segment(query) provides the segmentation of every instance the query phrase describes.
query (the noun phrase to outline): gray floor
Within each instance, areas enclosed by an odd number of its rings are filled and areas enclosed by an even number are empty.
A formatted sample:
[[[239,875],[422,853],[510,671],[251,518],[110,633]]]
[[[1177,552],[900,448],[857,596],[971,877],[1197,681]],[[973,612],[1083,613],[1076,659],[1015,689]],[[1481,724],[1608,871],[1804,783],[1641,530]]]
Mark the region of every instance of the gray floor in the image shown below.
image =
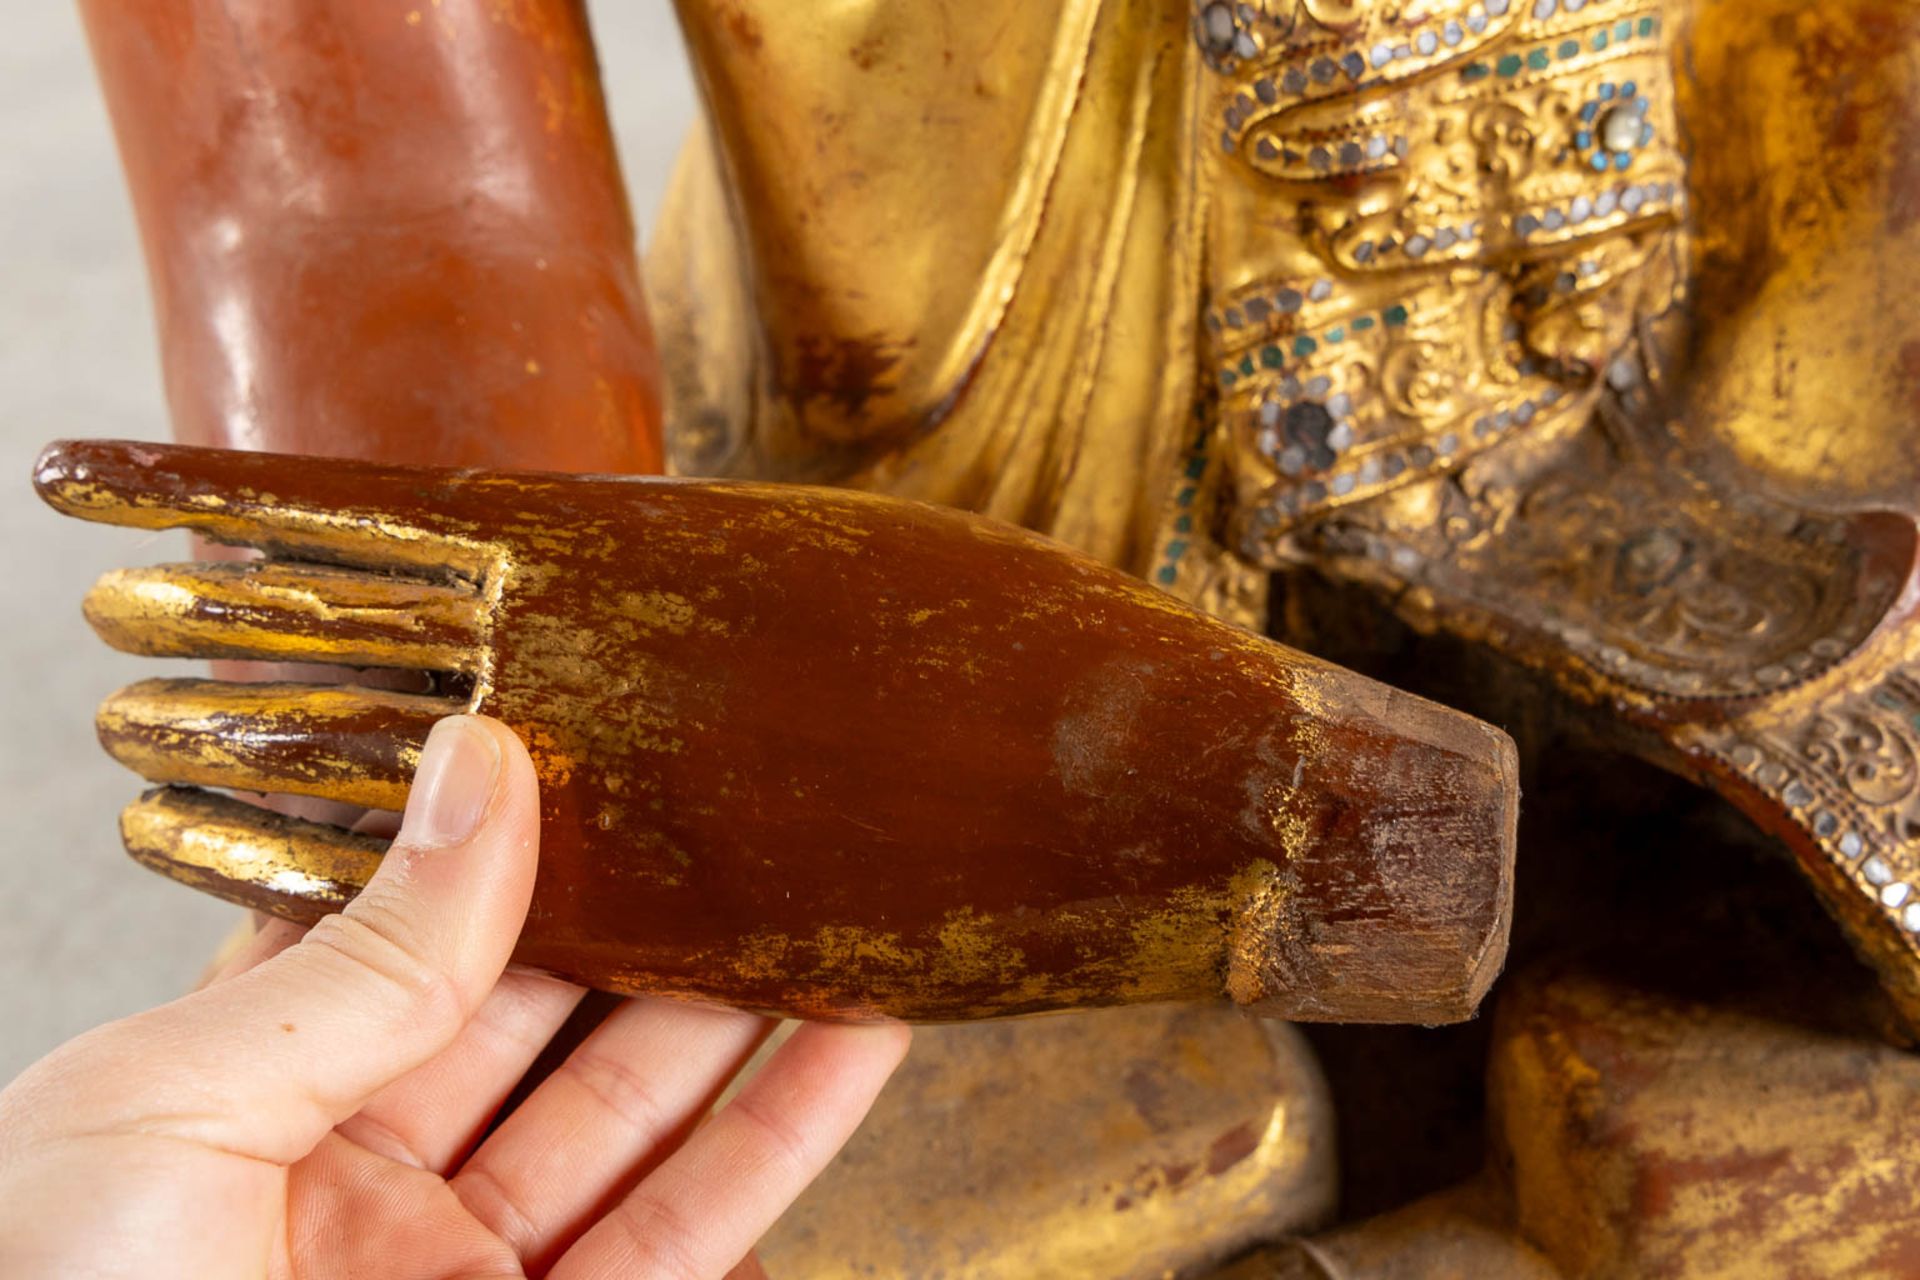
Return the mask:
[[[233,919],[232,910],[138,869],[118,849],[114,816],[139,785],[102,755],[91,734],[92,707],[112,688],[156,671],[154,664],[113,655],[97,643],[80,618],[78,600],[96,574],[118,565],[179,558],[185,547],[171,535],[147,537],[58,519],[36,502],[27,485],[33,458],[43,444],[60,436],[160,437],[166,434],[143,270],[109,132],[73,7],[56,1],[17,6],[0,47],[0,401],[0,706],[0,806],[6,834],[0,852],[0,1082],[78,1030],[169,998],[191,982]],[[675,148],[692,114],[692,93],[667,0],[601,0],[593,16],[635,209],[644,220],[655,206]]]

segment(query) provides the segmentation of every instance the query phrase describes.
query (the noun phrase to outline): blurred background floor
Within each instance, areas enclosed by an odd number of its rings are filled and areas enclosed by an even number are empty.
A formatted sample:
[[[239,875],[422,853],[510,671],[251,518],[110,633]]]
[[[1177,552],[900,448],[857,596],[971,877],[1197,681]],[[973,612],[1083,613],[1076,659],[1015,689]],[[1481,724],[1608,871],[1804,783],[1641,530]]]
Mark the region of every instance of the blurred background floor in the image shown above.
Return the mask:
[[[44,443],[61,436],[157,438],[167,435],[144,271],[107,121],[74,7],[56,2],[18,6],[0,46],[0,330],[0,692],[0,1051],[0,1083],[67,1037],[104,1021],[168,999],[190,985],[235,918],[234,910],[138,869],[119,849],[115,816],[141,785],[102,754],[90,729],[94,705],[113,688],[158,671],[154,662],[115,655],[95,641],[78,612],[83,590],[106,568],[184,557],[180,535],[142,535],[59,519],[35,500],[28,485],[32,460]],[[603,0],[591,9],[634,211],[644,226],[658,203],[676,148],[694,112],[692,91],[668,0]]]

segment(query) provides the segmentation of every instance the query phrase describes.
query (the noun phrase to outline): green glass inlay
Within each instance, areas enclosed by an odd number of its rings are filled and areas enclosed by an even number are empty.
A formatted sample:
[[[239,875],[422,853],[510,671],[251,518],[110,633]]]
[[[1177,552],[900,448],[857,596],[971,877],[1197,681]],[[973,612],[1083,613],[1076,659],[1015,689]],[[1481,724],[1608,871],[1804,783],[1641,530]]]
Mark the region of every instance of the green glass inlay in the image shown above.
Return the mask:
[[[1352,323],[1352,327],[1357,333],[1371,329],[1374,325],[1375,321],[1371,316],[1362,316],[1356,318]]]
[[[1292,349],[1294,354],[1301,357],[1310,356],[1318,350],[1318,344],[1312,336],[1302,335],[1294,340]]]
[[[1284,363],[1284,354],[1277,345],[1267,345],[1260,350],[1260,364],[1269,369],[1280,369]]]
[[[1168,565],[1157,570],[1157,577],[1160,582],[1167,585],[1173,585],[1177,580],[1178,575],[1176,566]]]
[[[1502,57],[1497,64],[1498,74],[1504,77],[1510,77],[1518,74],[1523,64],[1521,57],[1517,54],[1509,54]]]
[[[1187,541],[1180,539],[1174,539],[1167,544],[1166,552],[1169,559],[1176,560],[1183,556],[1188,547]]]
[[[1253,357],[1249,354],[1243,358],[1239,365],[1239,372],[1244,376],[1251,376],[1255,371],[1255,367]]]
[[[1633,33],[1633,22],[1629,19],[1620,21],[1614,28],[1614,35],[1617,40],[1629,40]]]
[[[1606,30],[1601,30],[1594,35],[1591,42],[1592,49],[1597,52],[1606,50],[1610,42],[1609,35]]]
[[[1206,463],[1205,458],[1194,458],[1189,461],[1185,469],[1185,474],[1188,478],[1197,479],[1205,473]]]
[[[1545,70],[1550,64],[1550,55],[1544,47],[1532,51],[1527,57],[1527,63],[1530,68],[1537,70]]]
[[[1191,506],[1197,494],[1197,489],[1191,485],[1180,490],[1177,496],[1177,504],[1183,507]]]
[[[1559,46],[1558,55],[1561,59],[1568,59],[1577,56],[1580,51],[1579,41],[1570,39],[1565,41]]]
[[[1343,341],[1346,336],[1344,327],[1336,327],[1326,332],[1325,336],[1325,340],[1330,343],[1338,343]]]
[[[1175,531],[1181,533],[1190,533],[1193,526],[1192,516],[1184,514],[1178,517],[1174,525]]]
[[[1644,17],[1639,21],[1638,32],[1643,37],[1649,36],[1657,29],[1657,19],[1650,17]]]
[[[1490,69],[1485,63],[1472,63],[1463,68],[1461,73],[1462,79],[1471,82],[1486,78],[1490,73]]]
[[[1404,326],[1407,322],[1409,317],[1407,309],[1404,305],[1396,304],[1386,309],[1383,315],[1383,320],[1390,327]]]
[[[1237,380],[1236,375],[1230,370],[1223,370],[1220,375],[1221,385],[1225,388],[1230,388],[1234,386]]]

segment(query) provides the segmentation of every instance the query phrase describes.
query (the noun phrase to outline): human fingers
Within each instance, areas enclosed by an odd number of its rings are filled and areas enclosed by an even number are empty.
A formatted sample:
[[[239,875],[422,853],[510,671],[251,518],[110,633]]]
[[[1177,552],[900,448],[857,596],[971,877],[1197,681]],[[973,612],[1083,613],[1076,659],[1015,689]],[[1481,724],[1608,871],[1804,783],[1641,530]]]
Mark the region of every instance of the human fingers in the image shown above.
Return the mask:
[[[259,920],[252,928],[251,935],[242,941],[215,966],[202,985],[211,986],[250,971],[295,945],[306,932],[306,927],[289,921],[269,917]]]
[[[654,998],[639,998],[621,1005],[531,1094],[453,1177],[453,1188],[472,1213],[512,1245],[530,1271],[536,1274],[692,1130],[774,1026],[760,1016]]]
[[[281,1164],[297,1159],[380,1089],[448,1047],[480,1006],[502,971],[526,913],[538,853],[537,783],[525,750],[508,729],[482,717],[456,716],[435,725],[409,795],[403,829],[367,887],[342,914],[324,919],[294,945],[245,972],[154,1011],[101,1028],[55,1054],[46,1099],[67,1099],[92,1133],[119,1127],[170,1136]]]
[[[557,979],[509,968],[455,1043],[419,1068],[387,1086],[338,1129],[345,1137],[385,1157],[444,1175],[468,1150],[581,999],[584,989]],[[399,814],[371,809],[352,824],[352,831],[391,839],[398,833]]]
[[[842,1026],[809,1023],[793,1035],[727,1106],[612,1209],[565,1254],[550,1275],[552,1280],[611,1280],[615,1277],[664,1276],[684,1280],[725,1276],[824,1167],[854,1131],[905,1052],[909,1037],[904,1025]]]
[[[444,1175],[469,1151],[536,1058],[580,1002],[584,988],[535,972],[508,970],[451,1045],[419,1067],[387,1085],[337,1128],[341,1135],[385,1157]]]

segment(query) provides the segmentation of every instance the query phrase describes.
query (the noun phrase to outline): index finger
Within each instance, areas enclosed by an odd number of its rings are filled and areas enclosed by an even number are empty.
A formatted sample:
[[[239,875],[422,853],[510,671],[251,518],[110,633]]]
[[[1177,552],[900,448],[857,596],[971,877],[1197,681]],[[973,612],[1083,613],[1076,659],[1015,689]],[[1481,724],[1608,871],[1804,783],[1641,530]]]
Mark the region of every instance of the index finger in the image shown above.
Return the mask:
[[[292,558],[388,570],[452,572],[478,578],[494,556],[475,524],[459,516],[458,492],[469,477],[460,471],[155,443],[70,440],[48,445],[35,464],[34,485],[41,498],[61,513],[85,520],[145,529],[187,528],[215,542],[256,547]]]

